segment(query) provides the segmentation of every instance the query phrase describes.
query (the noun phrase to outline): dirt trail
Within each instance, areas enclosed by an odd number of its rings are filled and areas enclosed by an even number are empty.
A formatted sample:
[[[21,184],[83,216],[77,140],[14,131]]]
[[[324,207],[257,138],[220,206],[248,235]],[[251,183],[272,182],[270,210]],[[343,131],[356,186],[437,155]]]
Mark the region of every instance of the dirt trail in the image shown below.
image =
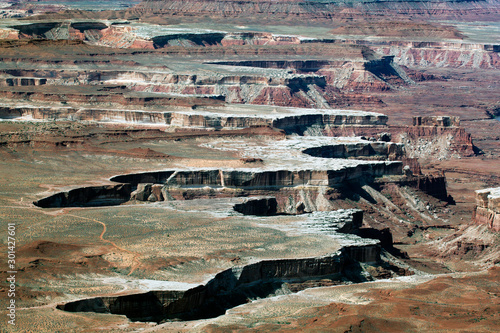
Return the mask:
[[[110,244],[114,247],[119,250],[133,255],[133,262],[136,263],[131,265],[131,271],[126,275],[129,276],[140,266],[140,261],[136,258],[139,256],[138,254],[123,248],[117,245],[117,244],[110,240],[106,239],[103,237],[107,230],[107,227],[105,223],[97,220],[96,219],[88,218],[72,214],[68,214],[66,215],[71,216],[76,218],[80,218],[88,220],[93,221],[102,225],[103,229],[100,235],[99,234],[99,239],[104,242]]]

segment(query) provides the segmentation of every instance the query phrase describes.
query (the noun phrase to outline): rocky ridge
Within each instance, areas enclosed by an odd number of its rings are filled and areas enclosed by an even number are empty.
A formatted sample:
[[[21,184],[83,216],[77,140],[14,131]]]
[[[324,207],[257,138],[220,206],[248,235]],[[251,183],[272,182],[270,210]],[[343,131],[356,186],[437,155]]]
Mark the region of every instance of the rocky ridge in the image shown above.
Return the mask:
[[[120,296],[102,297],[80,300],[58,305],[58,309],[71,312],[89,312],[106,313],[126,315],[131,321],[153,321],[160,322],[168,319],[189,320],[214,317],[224,313],[228,309],[243,303],[248,299],[260,298],[278,294],[289,294],[288,284],[306,279],[310,281],[328,278],[339,281],[346,272],[351,261],[376,262],[380,256],[380,247],[377,241],[360,238],[351,234],[348,241],[349,246],[344,247],[339,251],[326,256],[313,258],[280,259],[261,261],[241,267],[234,267],[219,273],[205,284],[186,290],[153,290],[146,293]],[[361,211],[351,210],[342,210],[327,213],[321,220],[330,220],[326,223],[330,229],[325,232],[335,235],[335,230],[357,232],[361,224],[362,216]],[[308,225],[313,228],[317,224],[311,221]],[[337,239],[344,238],[338,234]]]

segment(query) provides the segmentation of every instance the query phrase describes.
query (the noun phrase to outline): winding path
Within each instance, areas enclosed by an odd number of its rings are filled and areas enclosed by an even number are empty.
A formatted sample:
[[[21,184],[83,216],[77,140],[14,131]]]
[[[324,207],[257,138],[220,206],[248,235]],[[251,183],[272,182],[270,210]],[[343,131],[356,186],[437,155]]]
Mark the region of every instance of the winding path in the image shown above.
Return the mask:
[[[110,240],[106,239],[103,237],[107,230],[107,227],[105,223],[95,219],[89,218],[84,217],[72,214],[68,214],[66,215],[71,216],[76,218],[80,218],[88,220],[93,221],[102,225],[103,229],[100,235],[99,234],[99,239],[102,241],[110,244],[117,249],[121,251],[123,251],[133,255],[133,262],[136,264],[132,264],[131,269],[131,271],[126,275],[129,276],[140,266],[140,261],[136,258],[139,256],[138,254],[123,248],[117,245],[117,244]]]

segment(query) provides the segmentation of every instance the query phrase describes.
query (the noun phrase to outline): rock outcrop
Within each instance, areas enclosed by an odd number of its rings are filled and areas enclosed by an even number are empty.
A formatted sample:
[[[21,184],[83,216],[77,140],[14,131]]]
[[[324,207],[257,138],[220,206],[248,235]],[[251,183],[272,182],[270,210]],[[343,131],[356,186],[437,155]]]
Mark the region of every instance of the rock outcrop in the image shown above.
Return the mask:
[[[474,223],[487,225],[489,229],[496,231],[500,231],[500,188],[488,188],[490,189],[478,190],[476,192],[476,207],[473,213],[473,218]]]
[[[465,131],[464,127],[460,127],[460,118],[451,116],[440,116],[424,117],[418,116],[413,118],[413,126],[400,126],[394,125],[383,128],[372,126],[352,126],[348,127],[340,126],[327,126],[322,131],[323,135],[336,137],[337,136],[359,136],[371,138],[376,138],[383,131],[391,134],[391,139],[404,145],[405,158],[411,160],[406,160],[406,165],[411,164],[415,173],[419,173],[418,168],[411,159],[418,158],[429,158],[429,156],[434,156],[439,159],[448,158],[452,156],[459,157],[475,156],[474,146],[471,135]]]
[[[455,127],[459,127],[460,125],[460,118],[458,117],[442,116],[430,116],[424,117],[420,116],[416,116],[414,117],[413,118],[413,126],[424,126]]]
[[[0,77],[0,86],[36,86],[43,85],[47,83],[47,79],[43,78],[31,77]]]

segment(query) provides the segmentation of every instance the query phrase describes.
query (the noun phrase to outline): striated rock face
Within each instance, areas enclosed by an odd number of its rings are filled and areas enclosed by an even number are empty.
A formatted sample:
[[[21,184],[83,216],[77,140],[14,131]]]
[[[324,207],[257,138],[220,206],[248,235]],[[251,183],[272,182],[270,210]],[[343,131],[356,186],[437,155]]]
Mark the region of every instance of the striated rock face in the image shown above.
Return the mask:
[[[96,89],[90,92],[86,91],[76,91],[72,89],[68,90],[67,87],[59,87],[59,91],[39,90],[35,90],[31,85],[20,87],[5,87],[0,92],[0,97],[15,100],[22,100],[36,102],[67,103],[84,104],[94,104],[122,106],[128,105],[144,107],[173,105],[186,107],[190,107],[194,105],[223,105],[225,98],[219,95],[171,95],[167,94],[159,95],[154,95],[145,93],[137,92],[124,91],[123,87],[106,87]],[[40,87],[45,87],[45,84]]]
[[[448,194],[446,188],[446,178],[443,176],[417,176],[417,187],[424,192],[441,200],[445,201],[449,200]]]
[[[298,281],[319,279],[326,277],[338,279],[342,276],[348,264],[354,261],[373,262],[380,259],[380,247],[376,241],[370,241],[365,244],[359,240],[360,244],[347,246],[338,253],[322,257],[308,258],[266,260],[240,267],[234,267],[221,272],[204,285],[186,290],[160,290],[144,293],[121,296],[101,297],[76,301],[58,305],[58,309],[71,312],[87,312],[108,313],[125,315],[130,319],[136,321],[154,321],[159,322],[165,319],[173,319],[190,320],[214,317],[222,314],[228,309],[246,302],[250,299],[261,298],[275,294],[277,290],[282,290],[286,281]]]
[[[137,189],[130,194],[130,197],[132,200],[147,201],[150,197],[152,193],[152,188],[154,184],[147,184],[141,183],[137,185]],[[156,201],[158,200],[153,200]]]
[[[141,28],[128,25],[112,24],[107,21],[97,21],[78,21],[69,23],[59,21],[38,23],[32,23],[12,26],[0,29],[0,37],[12,39],[28,39],[39,38],[54,40],[68,39],[75,40],[81,40],[91,45],[103,46],[117,48],[146,49],[158,49],[178,46],[185,47],[208,46],[259,45],[280,45],[301,44],[299,37],[274,35],[269,33],[246,32],[242,33],[231,33],[212,31],[207,32],[192,30],[179,31],[179,29],[162,29],[153,26],[150,33],[144,33]]]
[[[337,50],[337,54],[332,54],[332,60],[285,60],[267,59],[236,61],[230,61],[214,62],[214,64],[271,69],[285,69],[294,73],[305,75],[306,74],[316,74],[316,81],[313,82],[310,78],[308,82],[304,80],[297,82],[291,82],[288,86],[294,90],[299,88],[305,90],[305,84],[314,84],[321,88],[326,87],[338,89],[344,92],[350,91],[361,92],[373,92],[388,91],[400,86],[404,86],[412,82],[393,60],[393,56],[384,56],[380,57],[373,54],[368,49],[361,56],[355,54],[354,50],[350,50],[353,54],[352,59],[348,61],[338,53],[341,50]],[[333,99],[329,98],[327,93],[322,93],[321,89],[315,89],[329,102],[333,103]],[[309,43],[312,48],[313,43]]]
[[[49,69],[18,70],[16,64],[20,55],[6,56],[1,59],[12,64],[15,69],[3,70],[8,75],[44,78],[47,85],[59,87],[36,92],[17,90],[4,91],[2,95],[33,101],[50,101],[72,103],[114,103],[122,106],[128,104],[149,106],[158,105],[171,105],[216,104],[212,99],[221,99],[229,103],[326,108],[355,104],[383,105],[378,97],[362,95],[363,92],[376,92],[393,90],[410,82],[404,73],[393,61],[393,57],[377,55],[367,47],[360,45],[310,43],[293,45],[275,49],[258,43],[243,47],[225,47],[218,44],[207,49],[211,42],[193,42],[193,47],[167,46],[180,38],[200,38],[204,34],[186,32],[181,34],[153,37],[159,44],[162,38],[166,48],[162,49],[161,57],[170,55],[182,58],[194,56],[204,61],[201,66],[208,69],[195,75],[189,70],[179,70],[178,64],[172,69],[163,66],[147,69],[131,61],[111,60],[117,64],[123,66],[123,70],[114,69],[77,71],[73,68],[79,61],[48,59],[29,59],[34,63],[52,64],[55,68]],[[121,95],[133,92],[150,93],[147,98],[124,98],[118,95],[107,99],[97,92],[82,94],[65,92],[67,86],[102,85],[121,84],[129,91],[118,91]],[[39,45],[44,42],[57,43],[49,40],[30,40],[27,44]],[[209,61],[213,57],[230,59],[225,61]],[[287,60],[288,53],[295,59],[304,57],[306,60]],[[96,60],[82,61],[83,67]],[[76,43],[78,39],[56,41]],[[189,61],[183,60],[184,66],[192,67]],[[151,48],[158,44],[151,40]],[[123,31],[133,29],[127,25]],[[30,58],[31,53],[24,56]],[[95,45],[105,45],[100,42]],[[148,47],[138,46],[143,49]]]
[[[474,156],[475,154],[471,136],[465,129],[460,127],[426,126],[412,126],[401,130],[397,135],[401,143],[405,144],[405,149],[408,157],[413,158],[428,158],[434,156],[439,159],[443,159],[452,156]]]
[[[470,44],[437,42],[391,42],[389,46],[375,46],[374,49],[381,54],[394,56],[395,63],[413,68],[418,67],[424,68],[429,67],[471,68],[496,69],[500,68],[499,45]]]
[[[268,126],[284,130],[289,133],[297,133],[301,134],[311,126],[323,128],[331,126],[347,125],[366,126],[364,125],[379,126],[386,125],[388,117],[379,113],[342,110],[286,108],[274,108],[271,114],[269,108],[256,107],[247,109],[229,105],[222,108],[199,107],[189,111],[163,111],[107,109],[99,108],[51,107],[16,106],[0,106],[0,117],[4,118],[29,117],[46,120],[65,120],[88,121],[145,123],[188,128],[192,127],[214,129],[233,128],[246,128],[254,126]],[[205,104],[206,101],[217,103],[217,99],[205,98],[200,97],[197,101],[186,96],[185,102],[191,101],[193,105],[197,103]],[[253,113],[249,115],[244,112]],[[153,104],[157,102],[149,101]]]
[[[413,126],[430,126],[453,127],[460,127],[460,118],[453,116],[429,116],[425,117],[419,116],[414,116],[413,119]]]
[[[355,246],[347,246],[343,248],[344,253],[345,253],[351,258],[357,261],[362,262],[376,262],[380,257],[380,245],[376,244],[377,245],[363,246],[365,247]]]
[[[306,221],[300,223],[301,231],[310,234],[320,234],[333,236],[337,233],[355,234],[358,235],[363,222],[363,211],[358,209],[343,209],[332,212],[313,212]],[[369,261],[376,261],[378,257],[376,256],[371,257],[372,260],[366,260]]]
[[[327,114],[316,114],[281,117],[273,121],[272,126],[276,128],[284,129],[286,131],[291,131],[310,126],[315,125],[322,127],[341,125],[370,125],[374,126],[381,125],[386,125],[388,118],[387,116],[379,114],[360,116],[338,113],[331,113]]]
[[[401,162],[387,162],[385,163],[361,164],[352,167],[347,166],[338,170],[299,170],[295,171],[283,170],[260,170],[256,169],[238,170],[209,169],[166,171],[159,172],[157,176],[153,173],[124,175],[111,178],[112,181],[122,181],[129,180],[133,182],[144,179],[164,179],[166,175],[170,174],[163,184],[168,187],[176,188],[179,187],[200,187],[198,186],[259,189],[299,186],[331,186],[338,185],[346,181],[353,181],[372,178],[387,175],[402,175],[402,166]],[[141,191],[143,191],[146,185],[141,185]]]
[[[339,186],[348,182],[371,182],[380,177],[391,175],[402,176],[402,162],[373,162],[348,165],[335,170],[308,169],[291,171],[279,169],[245,169],[235,170],[213,169],[183,170],[172,170],[115,176],[110,180],[125,183],[111,187],[97,187],[76,189],[69,192],[62,192],[40,200],[34,203],[42,208],[85,206],[97,205],[118,204],[130,200],[147,201],[184,200],[209,197],[233,197],[242,195],[241,191],[247,191],[246,195],[262,195],[262,191],[274,191],[280,196],[272,199],[245,203],[238,206],[237,211],[246,212],[252,212],[256,215],[267,215],[277,213],[295,214],[320,210],[330,210],[326,192],[328,187]]]
[[[398,1],[390,3],[375,1],[360,2],[356,1],[341,2],[333,1],[328,2],[306,1],[276,1],[262,0],[257,2],[253,1],[243,1],[229,0],[219,1],[197,0],[179,1],[155,0],[151,1],[144,1],[134,8],[134,12],[144,17],[150,16],[199,17],[203,16],[218,17],[222,11],[225,19],[239,17],[244,13],[248,19],[261,17],[264,12],[267,18],[277,20],[298,19],[320,21],[330,21],[333,17],[352,18],[353,13],[360,15],[389,15],[395,17],[403,15],[407,17],[436,17],[452,19],[463,18],[473,18],[479,15],[494,17],[498,12],[497,1],[462,1],[458,2],[452,1]]]
[[[498,188],[492,188],[481,190],[476,190],[476,207],[473,213],[473,221],[478,224],[482,224],[486,225],[491,229],[495,231],[500,231],[500,187]]]
[[[231,33],[226,35],[221,41],[221,45],[225,46],[238,45],[279,45],[300,44],[302,40],[298,37],[294,36],[290,36],[274,35],[270,33],[262,32],[247,32],[243,33]]]
[[[404,145],[406,164],[411,166],[414,173],[419,173],[419,167],[414,164],[411,159],[418,158],[429,158],[431,155],[439,159],[447,158],[453,156],[475,156],[473,141],[470,134],[466,132],[464,128],[459,127],[459,119],[456,117],[415,117],[414,122],[415,126],[389,126],[384,128],[364,126],[328,126],[323,129],[322,133],[327,136],[353,136],[376,137],[383,131],[390,133],[394,141]]]
[[[462,39],[464,36],[454,28],[434,23],[435,24],[420,22],[416,22],[408,20],[403,20],[401,21],[385,21],[381,22],[375,21],[348,23],[342,25],[330,31],[331,34],[338,35],[378,36],[393,37],[405,37],[409,39],[416,37],[423,38],[421,37],[432,38]]]
[[[178,106],[215,105],[222,101],[241,104],[288,106],[308,108],[328,108],[355,104],[372,105],[384,105],[379,97],[361,94],[365,92],[377,92],[393,90],[406,85],[410,82],[404,73],[393,61],[393,57],[377,55],[367,47],[362,45],[307,43],[285,45],[275,48],[257,43],[249,45],[224,46],[207,41],[200,42],[194,39],[209,35],[187,32],[149,38],[150,46],[137,46],[143,49],[152,49],[163,39],[164,46],[158,56],[166,58],[165,62],[143,65],[130,60],[110,59],[107,54],[98,59],[71,60],[67,57],[45,59],[33,57],[32,53],[3,55],[0,60],[10,64],[11,68],[0,71],[8,75],[44,79],[47,89],[1,89],[0,96],[37,102],[55,102],[80,104],[125,106],[130,105],[148,107],[172,105]],[[65,42],[78,48],[105,44],[75,39],[18,41],[20,48],[39,47]],[[19,60],[44,65],[37,69],[17,69]],[[190,38],[194,40],[191,47],[169,45],[181,38]],[[171,57],[179,58],[171,68],[165,65]],[[109,86],[106,97],[97,85]],[[134,27],[123,26],[122,30],[131,35]],[[190,68],[194,65],[201,70],[194,74]],[[113,87],[113,91],[109,90],[111,85],[121,85],[120,89]],[[116,44],[124,40],[118,34]],[[74,66],[81,66],[87,70],[77,70]],[[108,29],[97,30],[100,35]],[[228,59],[221,62],[214,59]],[[112,43],[108,46],[119,47]],[[194,56],[195,62],[190,61]]]

